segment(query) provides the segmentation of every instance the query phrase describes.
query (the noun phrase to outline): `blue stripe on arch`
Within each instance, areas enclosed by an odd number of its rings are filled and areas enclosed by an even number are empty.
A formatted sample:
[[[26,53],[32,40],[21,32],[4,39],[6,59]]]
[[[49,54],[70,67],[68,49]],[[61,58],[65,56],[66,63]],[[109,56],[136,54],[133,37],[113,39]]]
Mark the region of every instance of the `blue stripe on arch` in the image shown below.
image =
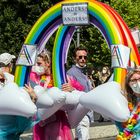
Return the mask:
[[[43,23],[38,29],[29,43],[28,41],[28,43],[34,44],[36,41],[38,37],[44,29],[51,21],[55,19],[59,16],[61,15],[61,9],[60,11],[55,13],[50,17],[46,19]]]
[[[61,57],[64,55],[62,55],[64,47],[65,39],[66,36],[69,31],[70,27],[71,26],[65,26],[65,32],[63,32],[63,35],[60,48],[59,56],[60,60],[59,58],[60,71],[61,83],[61,84],[65,83],[63,75],[63,66],[64,68],[62,61],[63,63],[62,59],[65,59]],[[63,46],[63,47],[62,48],[62,46]]]

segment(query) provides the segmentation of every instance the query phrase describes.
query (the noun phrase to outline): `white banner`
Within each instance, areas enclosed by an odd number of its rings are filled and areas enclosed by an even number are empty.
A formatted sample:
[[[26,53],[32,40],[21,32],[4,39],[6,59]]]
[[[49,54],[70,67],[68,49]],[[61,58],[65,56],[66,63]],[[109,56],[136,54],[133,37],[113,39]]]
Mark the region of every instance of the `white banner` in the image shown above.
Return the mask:
[[[113,69],[114,67],[127,68],[130,56],[130,48],[127,47],[123,45],[111,45],[111,49],[112,61],[112,65]]]
[[[37,46],[35,45],[27,45],[23,44],[22,48],[17,60],[16,65],[19,65],[32,66],[35,64],[36,60],[37,50]]]
[[[85,25],[89,24],[88,12],[88,8],[86,7],[88,7],[88,3],[70,3],[68,4],[63,4],[62,7],[62,14],[63,24],[66,25],[83,25],[87,24]]]
[[[138,44],[140,47],[140,30],[136,29],[138,30],[135,30],[131,31],[133,37],[137,46]]]

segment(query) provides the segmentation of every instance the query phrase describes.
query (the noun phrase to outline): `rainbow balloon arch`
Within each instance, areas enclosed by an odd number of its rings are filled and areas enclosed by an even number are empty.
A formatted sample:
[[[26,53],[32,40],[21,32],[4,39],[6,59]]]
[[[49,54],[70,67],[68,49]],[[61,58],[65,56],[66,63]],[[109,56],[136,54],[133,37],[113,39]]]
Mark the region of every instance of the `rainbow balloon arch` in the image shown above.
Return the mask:
[[[129,65],[131,65],[131,62],[135,63],[136,65],[140,65],[140,59],[137,47],[132,36],[130,31],[127,25],[116,11],[107,5],[103,3],[97,1],[87,0],[67,0],[58,3],[46,11],[37,21],[32,28],[27,37],[24,43],[25,44],[32,45],[37,44],[37,49],[41,51],[45,46],[47,42],[54,32],[57,30],[57,32],[55,40],[53,49],[52,68],[53,74],[54,84],[56,87],[60,87],[62,83],[66,82],[65,69],[64,64],[66,63],[67,59],[67,54],[73,35],[76,30],[76,26],[65,26],[63,25],[62,16],[62,5],[72,3],[72,4],[79,3],[88,3],[89,24],[93,25],[99,29],[106,41],[111,51],[111,45],[120,45],[120,44],[127,47],[131,49],[130,58],[128,64]],[[19,66],[16,66],[15,78],[15,82],[20,86],[24,86],[24,85],[28,80],[30,71],[30,67],[28,66],[23,66],[17,65]],[[119,82],[123,88],[123,85],[127,70],[126,68],[118,67],[114,67],[114,76],[113,80]]]

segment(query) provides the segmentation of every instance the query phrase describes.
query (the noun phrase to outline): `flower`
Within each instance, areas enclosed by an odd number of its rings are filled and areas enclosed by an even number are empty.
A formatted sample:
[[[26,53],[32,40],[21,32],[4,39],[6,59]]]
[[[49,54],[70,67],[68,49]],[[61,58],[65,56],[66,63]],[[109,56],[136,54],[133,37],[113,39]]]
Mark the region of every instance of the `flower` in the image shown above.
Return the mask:
[[[137,106],[135,111],[133,112],[134,108],[133,104],[129,102],[128,105],[130,112],[133,113],[129,119],[128,120],[128,121],[123,123],[123,125],[122,125],[124,129],[123,128],[123,132],[119,132],[119,135],[117,136],[117,140],[130,140],[130,139],[133,135],[133,129],[136,124],[137,124],[138,120],[138,116],[140,113],[140,107],[139,103],[138,106]]]

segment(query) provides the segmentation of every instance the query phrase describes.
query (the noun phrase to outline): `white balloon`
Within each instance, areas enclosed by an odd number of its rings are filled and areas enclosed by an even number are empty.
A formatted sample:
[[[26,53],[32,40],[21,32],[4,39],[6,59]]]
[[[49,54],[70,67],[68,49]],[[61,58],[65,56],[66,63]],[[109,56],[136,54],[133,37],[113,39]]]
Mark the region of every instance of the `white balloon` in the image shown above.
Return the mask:
[[[27,92],[22,90],[16,85],[18,84],[12,83],[7,83],[4,87],[0,89],[0,114],[3,115],[17,115],[27,117],[33,116],[36,113],[37,109],[35,105],[31,100],[28,94],[29,93],[25,93]]]
[[[44,88],[38,85],[34,87],[34,90],[37,96],[37,100],[36,105],[38,108],[48,108],[53,106],[54,105],[54,101],[53,100],[47,93],[47,89]]]
[[[58,88],[57,87],[53,87],[51,88],[46,91],[47,93],[54,102],[54,104],[57,104],[62,102],[66,100],[66,94]]]
[[[80,96],[85,92],[77,91],[79,90],[75,90],[71,92],[64,92],[66,95],[65,105],[63,106],[62,110],[71,110],[75,108],[79,103],[79,100]]]
[[[121,90],[120,84],[116,82],[112,81],[113,82],[108,82],[99,86],[91,91],[85,94],[81,95],[80,99],[80,103],[84,106],[95,111],[108,117],[116,121],[123,122],[129,119],[130,113],[128,107],[128,103],[125,97],[122,95]]]
[[[39,108],[37,114],[38,117],[42,120],[44,120],[48,118],[53,115],[53,114],[59,110],[60,110],[60,108],[65,104],[64,100],[63,102],[55,104],[53,107],[47,108]]]
[[[49,89],[45,91],[46,92],[42,94],[46,94],[53,100],[54,104],[52,107],[46,108],[39,108],[37,113],[38,117],[42,120],[44,120],[48,118],[54,114],[54,113],[62,108],[62,106],[64,106],[66,98],[66,96],[65,92],[61,91],[60,89],[56,87],[53,87]]]
[[[80,96],[85,92],[77,91],[79,90],[75,90],[71,92],[67,92],[65,93],[66,95],[66,99],[65,103],[68,105],[76,105],[80,102],[79,101]]]
[[[19,87],[20,91],[21,90],[20,94],[24,97],[22,98],[26,98],[27,100],[31,100],[31,99],[28,93],[24,88],[25,87]]]
[[[67,111],[67,115],[69,123],[71,127],[71,128],[75,128],[87,113],[90,110],[86,108],[83,105],[79,104],[79,100],[81,95],[86,93],[81,91],[75,90],[71,92],[66,92],[66,99],[65,104],[62,108],[62,109]]]
[[[89,111],[89,109],[85,108],[83,105],[79,104],[73,109],[72,110],[68,110],[67,114],[69,123],[71,127],[71,128],[75,128],[83,118]]]

